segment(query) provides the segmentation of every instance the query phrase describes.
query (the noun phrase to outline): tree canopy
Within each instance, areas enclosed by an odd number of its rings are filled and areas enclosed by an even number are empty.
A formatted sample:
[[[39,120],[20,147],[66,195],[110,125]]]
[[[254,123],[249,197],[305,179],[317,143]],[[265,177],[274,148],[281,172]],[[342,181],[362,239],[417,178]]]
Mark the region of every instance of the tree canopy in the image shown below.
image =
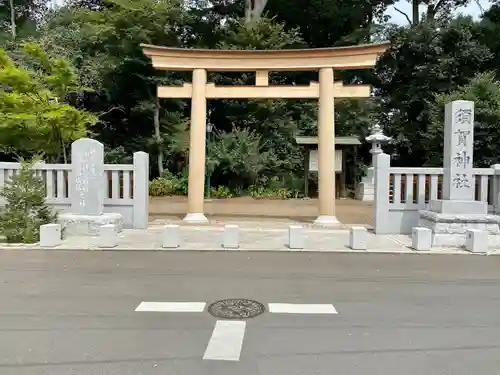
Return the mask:
[[[87,135],[89,131],[89,126],[94,125],[97,120],[96,116],[84,110],[76,108],[71,102],[81,91],[75,72],[66,59],[58,58],[51,58],[36,45],[32,44],[24,44],[23,51],[29,67],[23,66],[23,60],[15,62],[4,50],[0,49],[0,113],[0,145],[4,146],[6,152],[13,151],[21,155],[30,155],[41,153],[50,160],[66,159],[66,146],[71,142]]]
[[[182,179],[186,174],[190,102],[182,100],[157,100],[155,86],[178,84],[191,80],[187,73],[156,71],[142,52],[141,43],[190,48],[269,49],[328,47],[389,40],[392,46],[379,60],[374,71],[341,71],[336,77],[347,83],[373,84],[373,96],[366,99],[336,101],[335,131],[337,135],[365,137],[377,121],[395,141],[390,147],[396,163],[404,166],[441,165],[443,103],[454,98],[474,98],[477,102],[477,147],[481,148],[474,160],[477,166],[500,162],[494,152],[500,117],[500,109],[497,102],[500,55],[500,6],[494,3],[478,21],[463,15],[453,16],[453,9],[468,4],[468,0],[411,0],[413,12],[407,15],[408,24],[394,25],[384,13],[394,0],[289,0],[191,0],[69,0],[60,8],[49,11],[44,0],[14,0],[14,16],[7,5],[0,12],[0,22],[3,26],[0,79],[0,143],[4,159],[19,154],[28,156],[42,149],[52,160],[64,160],[66,143],[86,133],[105,143],[107,161],[125,161],[133,151],[144,150],[152,155],[152,177],[164,174]],[[293,139],[298,135],[314,135],[317,131],[317,102],[304,100],[220,100],[208,102],[208,121],[215,127],[208,146],[208,168],[212,173],[212,184],[237,189],[276,180],[293,187],[303,175],[303,155]],[[306,84],[317,79],[317,72],[271,73],[270,82],[274,84]],[[211,73],[208,79],[219,84],[243,85],[253,82],[253,73]],[[369,162],[368,146],[364,144],[357,154],[347,156],[358,165]],[[418,12],[418,5],[425,5],[424,15]],[[11,32],[12,22],[17,27],[15,38]]]

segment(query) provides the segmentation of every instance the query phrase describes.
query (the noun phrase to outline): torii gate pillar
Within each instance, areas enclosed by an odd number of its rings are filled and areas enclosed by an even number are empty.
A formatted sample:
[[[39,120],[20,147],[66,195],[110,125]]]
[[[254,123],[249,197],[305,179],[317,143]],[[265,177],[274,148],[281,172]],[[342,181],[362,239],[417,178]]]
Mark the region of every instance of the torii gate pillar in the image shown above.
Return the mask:
[[[188,186],[188,211],[184,219],[185,221],[193,223],[203,223],[208,221],[204,214],[203,208],[204,204],[205,163],[206,147],[206,111],[207,107],[206,88],[207,73],[205,69],[195,69],[193,72],[192,87],[191,122],[189,142],[189,163]]]

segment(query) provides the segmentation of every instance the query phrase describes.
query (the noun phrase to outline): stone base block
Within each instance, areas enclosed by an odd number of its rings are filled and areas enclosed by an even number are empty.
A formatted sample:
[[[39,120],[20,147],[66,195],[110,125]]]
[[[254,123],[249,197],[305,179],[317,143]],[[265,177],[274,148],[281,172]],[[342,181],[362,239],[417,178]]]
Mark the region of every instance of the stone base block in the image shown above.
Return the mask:
[[[477,201],[469,201],[447,200],[436,200],[430,202],[430,211],[442,214],[454,214],[471,215],[475,214],[482,215],[486,215],[488,212],[488,206],[487,202]]]
[[[184,222],[192,224],[205,224],[209,222],[204,213],[187,213],[183,220]]]
[[[349,243],[349,247],[354,250],[366,250],[367,248],[367,239],[368,233],[366,228],[364,227],[351,227],[350,230]]]
[[[488,233],[484,231],[476,229],[472,229],[467,231],[466,238],[465,247],[468,251],[476,253],[483,253],[487,252],[488,248]]]
[[[39,243],[41,247],[55,247],[61,244],[61,224],[46,224],[40,226],[40,241]]]
[[[116,225],[112,224],[107,224],[100,227],[99,232],[98,246],[101,248],[112,248],[117,246],[118,242],[118,235]]]
[[[432,232],[430,229],[422,227],[413,227],[412,230],[412,249],[419,251],[427,251],[431,249],[432,245]]]
[[[115,225],[117,233],[121,232],[123,228],[123,219],[121,214],[115,213],[106,213],[99,215],[85,215],[69,213],[59,214],[58,221],[61,225],[65,237],[66,236],[95,236],[99,235],[99,231],[101,226],[109,224]]]
[[[325,227],[341,227],[341,223],[339,222],[335,216],[323,215],[319,215],[315,220],[313,224],[318,226]]]
[[[300,225],[290,225],[289,227],[288,240],[288,247],[291,249],[303,249],[305,246],[304,232],[304,228]]]
[[[491,236],[500,238],[500,216],[485,214],[445,214],[425,210],[421,210],[420,215],[419,226],[431,229],[433,233],[433,238],[432,247],[459,247],[465,245],[466,235],[467,231],[471,229],[475,229],[484,231]]]
[[[239,229],[238,225],[225,225],[224,229],[222,246],[225,248],[239,248]]]
[[[166,224],[162,233],[162,247],[165,248],[178,248],[180,245],[181,238],[180,229],[179,225],[171,224],[167,225]]]

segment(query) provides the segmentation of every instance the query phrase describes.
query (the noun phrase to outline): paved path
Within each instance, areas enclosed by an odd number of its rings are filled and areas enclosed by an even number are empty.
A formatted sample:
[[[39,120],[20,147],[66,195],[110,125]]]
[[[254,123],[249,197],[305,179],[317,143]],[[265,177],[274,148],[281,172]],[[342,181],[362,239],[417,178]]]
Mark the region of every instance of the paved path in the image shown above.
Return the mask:
[[[261,375],[360,374],[381,375],[394,374],[417,375],[443,374],[462,375],[500,375],[500,257],[481,257],[439,256],[276,253],[89,252],[2,251],[0,255],[0,375]],[[226,321],[214,318],[193,302],[208,303],[228,297],[255,298],[268,310],[255,318],[239,321]],[[143,302],[167,302],[165,312],[135,311]],[[192,312],[172,311],[172,302],[187,302]]]
[[[232,224],[239,224],[239,248],[229,249],[223,248],[224,227],[220,225],[188,225],[181,223],[179,248],[162,248],[163,241],[162,237],[165,225],[169,221],[161,220],[156,220],[145,230],[126,229],[119,234],[117,247],[102,250],[123,250],[146,251],[151,250],[182,251],[271,251],[288,252],[292,251],[307,252],[349,252],[404,253],[423,254],[427,253],[442,254],[473,254],[462,248],[441,248],[435,247],[428,251],[416,251],[411,248],[411,235],[375,235],[372,231],[367,231],[367,250],[352,250],[349,246],[349,229],[337,229],[320,228],[303,225],[304,241],[304,249],[290,249],[288,245],[289,232],[287,223],[273,221],[262,223],[236,221]],[[82,236],[73,236],[63,240],[56,250],[100,250],[98,237]],[[487,255],[500,255],[500,237],[494,235],[490,241]],[[13,244],[0,244],[0,249],[39,249],[38,244],[31,245]],[[47,250],[52,252],[54,247]]]

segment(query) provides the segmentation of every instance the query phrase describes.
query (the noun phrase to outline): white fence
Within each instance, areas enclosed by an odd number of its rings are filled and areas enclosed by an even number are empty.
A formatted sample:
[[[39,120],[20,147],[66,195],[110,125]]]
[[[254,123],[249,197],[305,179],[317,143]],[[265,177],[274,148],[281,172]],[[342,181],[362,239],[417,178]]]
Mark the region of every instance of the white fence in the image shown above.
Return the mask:
[[[413,226],[417,226],[419,221],[419,210],[426,209],[431,200],[441,199],[441,189],[443,168],[404,168],[390,167],[390,156],[382,153],[375,157],[375,186],[374,229],[376,233],[385,234],[410,234]],[[488,202],[489,212],[499,212],[500,172],[500,165],[496,165],[491,168],[473,168],[475,200]]]
[[[135,152],[133,159],[133,164],[104,164],[106,187],[104,206],[104,212],[122,214],[125,228],[147,228],[149,211],[149,197],[148,193],[149,183],[149,157],[147,153],[141,152]],[[58,212],[69,212],[71,205],[71,194],[72,164],[54,164],[36,163],[34,167],[35,173],[44,180],[46,191],[46,202]],[[17,173],[20,168],[20,163],[0,162],[0,190],[10,178]],[[0,199],[0,206],[5,204],[2,197]]]

